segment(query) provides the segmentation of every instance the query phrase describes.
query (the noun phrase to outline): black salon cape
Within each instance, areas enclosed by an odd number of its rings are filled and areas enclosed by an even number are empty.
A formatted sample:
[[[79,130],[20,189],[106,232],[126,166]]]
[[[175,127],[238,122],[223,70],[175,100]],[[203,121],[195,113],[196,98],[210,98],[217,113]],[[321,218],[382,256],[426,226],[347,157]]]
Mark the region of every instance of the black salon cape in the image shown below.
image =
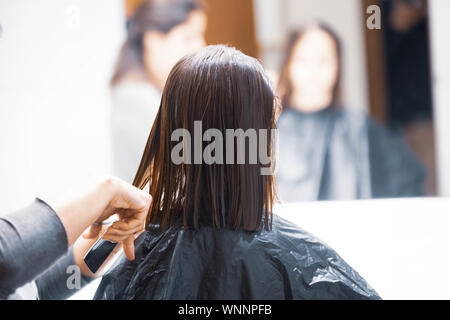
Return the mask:
[[[425,194],[426,170],[400,135],[372,120],[363,113],[349,108],[331,107],[314,113],[302,113],[292,108],[286,110],[280,115],[277,125],[279,136],[277,183],[277,195],[284,202],[314,201],[321,200],[348,200],[378,198],[409,197],[421,196]]]
[[[115,267],[105,274],[93,299],[381,299],[378,295],[362,277],[354,270],[334,251],[321,241],[281,217],[273,215],[273,229],[250,233],[242,231],[220,230],[202,226],[198,231],[184,230],[181,223],[173,226],[164,231],[155,224],[136,239],[135,261],[129,261],[122,257]]]

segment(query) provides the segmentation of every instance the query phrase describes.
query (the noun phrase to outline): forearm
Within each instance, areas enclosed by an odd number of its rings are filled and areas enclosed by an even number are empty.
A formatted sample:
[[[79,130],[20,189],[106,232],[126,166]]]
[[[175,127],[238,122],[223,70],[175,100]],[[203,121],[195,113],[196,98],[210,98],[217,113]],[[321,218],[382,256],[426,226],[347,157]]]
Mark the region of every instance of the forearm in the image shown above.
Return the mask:
[[[0,298],[6,298],[11,294],[19,287],[33,280],[50,266],[67,251],[67,236],[64,227],[55,212],[43,201],[37,199],[30,205],[4,217],[0,218]]]
[[[65,228],[67,235],[68,246],[71,246],[84,230],[95,222],[111,201],[114,190],[114,179],[110,178],[102,178],[97,183],[87,184],[66,194],[67,196],[56,199],[46,200],[52,207],[58,215]]]

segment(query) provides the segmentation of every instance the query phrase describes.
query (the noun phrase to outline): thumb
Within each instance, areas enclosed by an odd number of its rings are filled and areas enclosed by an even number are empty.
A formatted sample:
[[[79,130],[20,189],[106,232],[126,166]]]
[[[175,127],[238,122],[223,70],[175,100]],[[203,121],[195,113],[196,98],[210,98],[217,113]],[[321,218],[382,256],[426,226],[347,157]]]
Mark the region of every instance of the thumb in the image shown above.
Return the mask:
[[[130,261],[135,259],[134,244],[134,239],[135,241],[134,235],[131,235],[122,242],[123,249],[127,259],[130,260]]]
[[[99,237],[98,236],[102,230],[102,226],[100,225],[91,225],[90,227],[83,232],[82,237],[85,239],[93,239],[97,237]]]

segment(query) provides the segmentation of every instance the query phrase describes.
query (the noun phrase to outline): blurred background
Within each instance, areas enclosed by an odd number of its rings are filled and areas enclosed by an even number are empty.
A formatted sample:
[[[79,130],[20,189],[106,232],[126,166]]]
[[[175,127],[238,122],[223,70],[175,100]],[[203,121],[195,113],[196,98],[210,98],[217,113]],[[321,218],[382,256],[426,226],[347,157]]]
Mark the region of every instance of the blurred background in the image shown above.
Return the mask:
[[[260,60],[272,79],[283,108],[278,124],[280,132],[279,154],[280,158],[277,180],[279,197],[284,203],[308,201],[450,196],[450,47],[448,36],[450,29],[450,2],[446,0],[205,0],[201,1],[163,0],[144,1],[140,0],[0,0],[0,213],[7,212],[26,204],[36,196],[46,197],[57,194],[73,184],[90,176],[104,173],[115,174],[131,183],[160,102],[161,93],[168,72],[179,58],[208,44],[229,44]],[[410,224],[421,225],[427,212],[416,212]],[[338,213],[362,208],[338,206]],[[413,211],[417,200],[402,208]],[[438,207],[448,212],[448,206],[440,202]],[[441,216],[440,225],[450,222]],[[404,224],[401,218],[394,223]]]

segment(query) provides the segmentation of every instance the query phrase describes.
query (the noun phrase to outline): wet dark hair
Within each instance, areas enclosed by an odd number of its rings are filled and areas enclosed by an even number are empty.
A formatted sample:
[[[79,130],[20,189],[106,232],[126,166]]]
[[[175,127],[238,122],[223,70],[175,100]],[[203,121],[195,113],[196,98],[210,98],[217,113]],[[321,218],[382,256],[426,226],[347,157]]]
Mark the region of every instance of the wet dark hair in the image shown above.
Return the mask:
[[[190,133],[194,132],[194,121],[202,121],[203,131],[213,128],[218,129],[225,136],[226,129],[265,129],[269,131],[275,127],[274,90],[260,63],[255,59],[244,54],[236,49],[221,45],[207,46],[196,53],[183,57],[172,69],[165,86],[159,110],[147,142],[141,162],[133,183],[136,187],[143,188],[149,183],[151,194],[153,198],[146,223],[159,223],[166,226],[171,225],[178,219],[182,217],[185,228],[198,228],[202,225],[238,230],[256,231],[263,226],[267,229],[271,229],[272,207],[275,198],[274,181],[273,175],[261,175],[261,168],[271,166],[258,163],[232,164],[174,164],[171,160],[171,150],[178,143],[170,140],[175,129],[186,128]],[[268,138],[266,153],[269,156],[273,155],[273,142]],[[246,161],[249,157],[248,148],[245,148]],[[258,136],[258,153],[262,149]]]
[[[127,22],[127,37],[121,49],[119,57],[110,84],[114,87],[128,72],[133,71],[139,73],[146,77],[145,75],[143,59],[143,39],[146,32],[150,30],[155,30],[163,33],[167,33],[173,28],[185,22],[190,14],[194,11],[202,9],[201,4],[195,0],[145,0],[139,6],[131,17]]]
[[[293,86],[289,77],[289,70],[291,66],[293,53],[295,47],[306,33],[307,32],[314,29],[318,29],[327,33],[333,40],[336,47],[338,66],[338,74],[333,91],[332,106],[336,107],[340,105],[341,101],[341,84],[342,58],[342,48],[341,43],[336,33],[329,27],[325,24],[320,22],[314,22],[295,29],[290,34],[284,51],[284,55],[280,70],[280,74],[277,87],[277,92],[280,97],[281,103],[283,108],[289,108]]]

